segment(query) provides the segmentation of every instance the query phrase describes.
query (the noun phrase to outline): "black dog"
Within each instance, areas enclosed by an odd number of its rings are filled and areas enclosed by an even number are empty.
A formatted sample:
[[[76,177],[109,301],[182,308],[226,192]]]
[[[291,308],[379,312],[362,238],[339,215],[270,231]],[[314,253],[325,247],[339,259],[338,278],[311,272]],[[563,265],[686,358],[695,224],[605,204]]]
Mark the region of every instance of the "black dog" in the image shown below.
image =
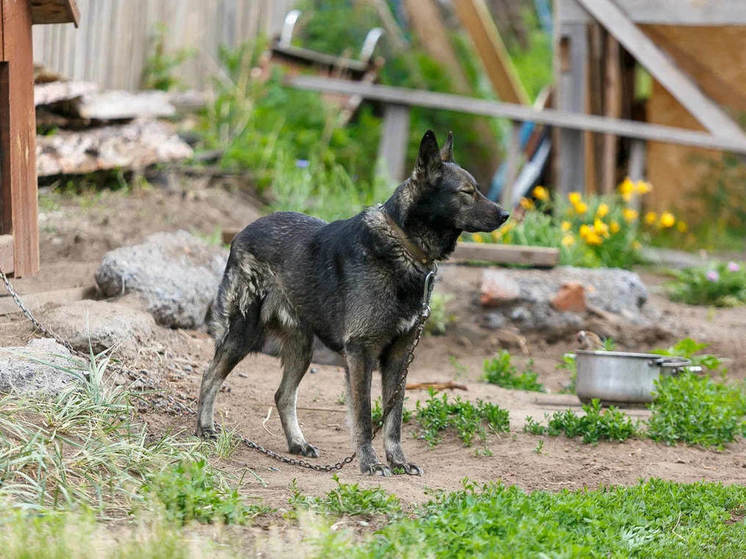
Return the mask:
[[[480,193],[474,178],[454,162],[452,133],[440,153],[434,133],[429,130],[422,139],[414,172],[383,205],[367,209],[352,218],[330,223],[299,213],[279,212],[256,220],[235,237],[214,307],[211,330],[216,342],[215,355],[202,379],[197,434],[214,437],[213,408],[218,389],[231,370],[250,352],[260,351],[268,335],[281,341],[280,355],[285,374],[274,397],[291,453],[317,457],[317,449],[305,441],[296,416],[297,388],[311,362],[313,335],[346,358],[346,381],[353,437],[361,472],[389,475],[392,471],[378,460],[372,445],[370,388],[373,368],[380,366],[385,409],[384,446],[389,467],[420,475],[421,469],[406,460],[400,443],[403,393],[398,393],[395,402],[388,402],[397,390],[400,373],[415,333],[422,306],[425,279],[437,260],[443,260],[453,251],[461,232],[493,231],[508,219],[508,213]]]

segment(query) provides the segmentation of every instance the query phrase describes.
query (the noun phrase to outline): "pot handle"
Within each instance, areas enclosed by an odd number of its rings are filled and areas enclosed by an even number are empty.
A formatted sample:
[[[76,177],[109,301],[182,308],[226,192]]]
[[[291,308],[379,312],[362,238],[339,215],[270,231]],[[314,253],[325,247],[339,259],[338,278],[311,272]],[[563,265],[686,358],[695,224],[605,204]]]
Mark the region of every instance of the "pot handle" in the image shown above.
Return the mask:
[[[691,360],[683,357],[661,357],[650,361],[650,365],[662,368],[660,369],[666,368],[671,369],[672,374],[679,374],[684,368],[692,372],[701,372],[703,367],[697,366],[691,366]]]

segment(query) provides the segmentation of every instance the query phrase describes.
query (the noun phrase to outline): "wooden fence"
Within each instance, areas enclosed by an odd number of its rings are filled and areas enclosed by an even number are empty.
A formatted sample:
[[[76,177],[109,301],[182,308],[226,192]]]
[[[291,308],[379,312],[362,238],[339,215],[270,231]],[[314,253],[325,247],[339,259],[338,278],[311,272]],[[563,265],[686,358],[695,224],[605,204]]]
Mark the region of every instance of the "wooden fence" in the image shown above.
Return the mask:
[[[34,60],[70,78],[95,82],[105,88],[126,89],[130,90],[139,88],[145,61],[152,52],[154,31],[161,21],[166,27],[166,50],[193,48],[195,54],[178,69],[178,77],[187,87],[202,88],[209,76],[216,74],[218,46],[236,46],[261,34],[270,35],[280,30],[285,13],[292,8],[293,0],[77,0],[81,15],[80,27],[60,25],[36,26],[33,31]]]

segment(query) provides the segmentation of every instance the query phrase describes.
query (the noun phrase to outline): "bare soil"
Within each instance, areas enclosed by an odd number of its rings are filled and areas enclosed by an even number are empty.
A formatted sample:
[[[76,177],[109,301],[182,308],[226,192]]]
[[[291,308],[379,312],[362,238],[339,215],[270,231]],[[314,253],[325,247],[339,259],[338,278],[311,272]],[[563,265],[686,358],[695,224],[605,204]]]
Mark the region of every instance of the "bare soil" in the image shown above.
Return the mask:
[[[342,481],[383,487],[409,503],[423,502],[428,489],[457,490],[465,477],[481,482],[501,480],[528,489],[553,490],[635,483],[639,478],[656,477],[680,481],[710,480],[746,484],[746,443],[742,440],[720,452],[685,446],[669,447],[646,440],[588,445],[562,437],[537,437],[521,431],[526,415],[541,419],[545,414],[579,404],[574,396],[556,394],[568,382],[567,373],[556,368],[563,354],[575,348],[572,338],[549,344],[539,335],[521,336],[511,329],[496,331],[482,328],[473,313],[480,274],[479,268],[443,265],[439,289],[453,296],[448,305],[455,319],[446,336],[423,338],[410,373],[409,382],[458,380],[469,389],[449,396],[492,401],[510,411],[511,433],[489,436],[485,448],[478,442],[468,449],[453,435],[446,435],[441,443],[431,449],[419,436],[414,422],[404,426],[404,445],[410,459],[424,468],[423,477],[396,476],[385,480],[360,475],[355,462],[338,473]],[[94,273],[105,251],[139,241],[151,232],[184,229],[209,237],[219,228],[239,228],[259,216],[257,200],[247,195],[221,187],[208,187],[205,181],[185,180],[181,186],[78,195],[41,194],[41,225],[42,271],[37,277],[14,282],[23,294],[64,288],[92,286]],[[286,444],[272,398],[281,376],[279,361],[264,354],[246,358],[229,377],[216,405],[220,422],[276,452],[285,452]],[[746,311],[742,309],[709,309],[671,303],[660,294],[661,275],[642,270],[642,276],[652,293],[650,303],[662,310],[670,342],[687,335],[711,344],[711,352],[731,359],[730,378],[746,378]],[[201,374],[212,355],[213,341],[202,331],[169,330],[158,327],[154,339],[128,362],[176,398],[194,407]],[[345,409],[343,375],[339,367],[314,365],[302,383],[298,405],[300,421],[307,439],[322,450],[318,463],[334,463],[352,451]],[[335,486],[330,474],[309,471],[279,463],[242,446],[221,466],[241,477],[244,491],[275,507],[285,507],[293,478],[305,493],[319,495]],[[548,395],[507,390],[481,382],[483,361],[502,348],[509,348],[520,368],[531,359]],[[191,436],[195,418],[148,410],[141,417],[155,435],[175,430]],[[0,345],[22,345],[35,333],[21,314],[0,315]],[[664,345],[662,341],[640,339],[631,333],[620,342],[620,348],[641,351]],[[406,406],[411,409],[428,395],[422,391],[410,391]],[[643,418],[647,410],[630,409],[629,414]],[[376,374],[373,395],[380,395],[380,384]]]

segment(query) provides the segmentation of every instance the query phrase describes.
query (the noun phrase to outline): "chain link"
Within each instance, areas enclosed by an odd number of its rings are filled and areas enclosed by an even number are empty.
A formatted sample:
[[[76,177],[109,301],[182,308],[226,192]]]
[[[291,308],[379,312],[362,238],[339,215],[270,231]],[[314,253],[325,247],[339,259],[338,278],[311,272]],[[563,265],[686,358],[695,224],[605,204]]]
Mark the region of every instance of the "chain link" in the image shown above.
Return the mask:
[[[425,324],[431,313],[430,302],[435,276],[437,272],[437,265],[433,264],[433,268],[426,276],[423,297],[423,302],[418,320],[415,338],[410,346],[408,356],[402,365],[399,381],[396,389],[389,399],[384,407],[384,414],[379,424],[374,428],[371,439],[376,436],[383,426],[386,419],[398,397],[406,390],[406,381],[409,367],[414,359],[414,352],[419,343],[424,331]],[[247,447],[282,463],[321,472],[328,472],[340,470],[355,459],[356,451],[333,464],[321,465],[283,455],[269,449],[239,434],[240,441]],[[77,350],[68,342],[40,323],[26,306],[1,268],[0,275],[7,291],[11,296],[18,307],[35,328],[44,335],[53,339],[74,354],[87,357],[84,353]],[[158,396],[167,402],[167,406],[177,413],[185,415],[196,415],[195,409],[167,394],[162,394]],[[139,380],[148,387],[155,388],[155,383],[150,379],[146,379],[116,364],[111,363],[111,368],[118,372],[126,374],[135,380]],[[221,429],[220,425],[216,424],[217,429]]]

